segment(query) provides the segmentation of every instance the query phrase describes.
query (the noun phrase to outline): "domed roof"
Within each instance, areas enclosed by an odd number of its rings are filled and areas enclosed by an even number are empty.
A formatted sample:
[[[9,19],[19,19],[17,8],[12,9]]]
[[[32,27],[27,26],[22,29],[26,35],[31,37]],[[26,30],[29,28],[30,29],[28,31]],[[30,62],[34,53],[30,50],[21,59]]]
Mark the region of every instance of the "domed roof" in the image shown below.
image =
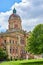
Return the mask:
[[[17,17],[15,18],[20,18],[20,17],[17,13],[16,15],[16,11],[14,7],[13,14],[10,15],[9,19],[13,18]]]

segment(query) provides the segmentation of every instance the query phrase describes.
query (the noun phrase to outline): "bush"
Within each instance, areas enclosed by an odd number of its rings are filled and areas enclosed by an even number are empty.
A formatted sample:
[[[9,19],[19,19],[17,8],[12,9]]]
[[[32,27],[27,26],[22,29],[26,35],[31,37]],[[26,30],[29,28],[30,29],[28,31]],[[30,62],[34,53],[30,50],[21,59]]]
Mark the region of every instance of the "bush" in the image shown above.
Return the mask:
[[[0,61],[7,60],[7,56],[6,51],[1,48],[0,49]]]

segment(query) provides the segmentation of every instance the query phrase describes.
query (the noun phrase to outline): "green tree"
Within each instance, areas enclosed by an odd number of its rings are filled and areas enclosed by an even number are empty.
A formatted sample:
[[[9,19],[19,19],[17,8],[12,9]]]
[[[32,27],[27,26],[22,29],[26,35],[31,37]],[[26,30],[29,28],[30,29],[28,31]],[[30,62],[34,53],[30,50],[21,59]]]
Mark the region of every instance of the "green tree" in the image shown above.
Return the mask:
[[[43,53],[43,24],[40,24],[36,26],[32,32],[30,36],[27,40],[27,46],[26,47],[28,52],[36,54],[40,54]]]
[[[0,61],[5,60],[7,60],[7,56],[6,51],[1,48],[0,49]]]

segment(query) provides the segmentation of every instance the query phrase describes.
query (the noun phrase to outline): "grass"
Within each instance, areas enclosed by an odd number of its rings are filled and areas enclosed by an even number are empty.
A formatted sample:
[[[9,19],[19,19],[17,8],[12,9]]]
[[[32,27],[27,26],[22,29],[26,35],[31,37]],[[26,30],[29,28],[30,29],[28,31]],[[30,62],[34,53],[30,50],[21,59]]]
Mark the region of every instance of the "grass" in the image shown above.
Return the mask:
[[[39,60],[33,59],[31,60],[25,60],[19,61],[21,60],[15,61],[7,61],[0,63],[0,65],[43,65],[43,59],[37,59]]]

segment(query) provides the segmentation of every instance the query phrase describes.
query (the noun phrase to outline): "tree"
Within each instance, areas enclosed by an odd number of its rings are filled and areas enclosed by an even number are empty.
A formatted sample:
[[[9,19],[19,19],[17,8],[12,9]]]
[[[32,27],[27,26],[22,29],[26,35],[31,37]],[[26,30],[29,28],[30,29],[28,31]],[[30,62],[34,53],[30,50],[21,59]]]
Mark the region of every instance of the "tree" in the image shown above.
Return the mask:
[[[7,56],[6,51],[1,48],[0,49],[0,61],[6,60],[7,58]]]
[[[36,26],[32,32],[30,36],[27,40],[27,46],[26,47],[28,52],[36,54],[40,54],[43,53],[43,24],[40,24]]]

